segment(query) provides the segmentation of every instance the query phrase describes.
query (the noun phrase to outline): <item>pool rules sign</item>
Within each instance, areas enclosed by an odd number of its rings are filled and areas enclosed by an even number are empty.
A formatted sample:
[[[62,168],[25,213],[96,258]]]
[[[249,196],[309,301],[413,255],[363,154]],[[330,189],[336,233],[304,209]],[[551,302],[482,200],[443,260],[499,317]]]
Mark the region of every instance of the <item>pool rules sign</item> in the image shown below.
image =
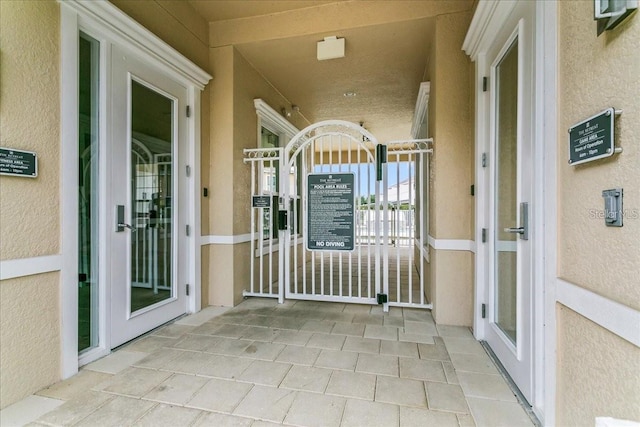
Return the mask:
[[[355,202],[354,173],[332,173],[330,174],[308,174],[307,179],[307,250],[352,251],[355,247]]]

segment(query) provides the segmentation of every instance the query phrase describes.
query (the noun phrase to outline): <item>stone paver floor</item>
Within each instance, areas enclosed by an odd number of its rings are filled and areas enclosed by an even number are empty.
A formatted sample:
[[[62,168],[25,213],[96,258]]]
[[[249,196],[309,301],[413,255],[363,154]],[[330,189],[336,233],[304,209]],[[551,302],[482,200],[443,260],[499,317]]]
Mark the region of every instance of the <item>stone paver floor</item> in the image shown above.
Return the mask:
[[[162,327],[103,358],[86,366],[75,376],[41,391],[31,398],[36,405],[44,402],[52,408],[27,425],[36,426],[241,426],[261,427],[275,425],[310,426],[499,426],[533,426],[532,422],[482,347],[465,327],[436,325],[428,310],[392,308],[389,313],[383,313],[381,307],[304,301],[288,301],[280,306],[274,299],[248,299],[237,307],[224,312],[210,308]]]

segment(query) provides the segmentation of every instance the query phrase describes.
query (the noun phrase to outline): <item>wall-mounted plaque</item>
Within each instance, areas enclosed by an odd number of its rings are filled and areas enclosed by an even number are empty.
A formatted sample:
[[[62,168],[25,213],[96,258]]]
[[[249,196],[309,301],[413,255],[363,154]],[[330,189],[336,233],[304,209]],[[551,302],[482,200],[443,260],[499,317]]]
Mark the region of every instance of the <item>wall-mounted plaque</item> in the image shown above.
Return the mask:
[[[308,250],[350,251],[355,249],[355,202],[354,173],[335,173],[331,174],[308,174],[307,179],[307,237],[306,242]]]
[[[572,126],[569,130],[569,157],[568,164],[575,165],[595,160],[613,155],[616,151],[614,148],[614,124],[615,112],[614,108],[609,108],[602,112],[586,119]]]
[[[252,198],[252,207],[257,208],[270,208],[271,198],[271,196],[265,195],[253,195]]]
[[[0,148],[0,174],[5,175],[33,178],[37,177],[37,157],[35,153],[27,151],[18,150],[7,148]]]

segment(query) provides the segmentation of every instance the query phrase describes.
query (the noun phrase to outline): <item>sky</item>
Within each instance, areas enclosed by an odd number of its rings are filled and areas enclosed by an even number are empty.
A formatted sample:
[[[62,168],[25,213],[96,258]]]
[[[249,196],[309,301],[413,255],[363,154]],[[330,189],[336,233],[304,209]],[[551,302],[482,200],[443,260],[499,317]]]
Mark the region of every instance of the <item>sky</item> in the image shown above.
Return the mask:
[[[358,184],[358,175],[360,176],[359,189],[357,197],[365,196],[371,194],[375,194],[375,188],[374,183],[376,176],[375,164],[368,163],[366,164],[353,164],[333,165],[332,167],[328,165],[318,165],[314,167],[314,173],[345,172],[354,172],[356,181]],[[409,178],[409,175],[415,176],[415,168],[412,163],[406,162],[392,162],[387,165],[388,188]],[[409,165],[412,166],[410,171]]]

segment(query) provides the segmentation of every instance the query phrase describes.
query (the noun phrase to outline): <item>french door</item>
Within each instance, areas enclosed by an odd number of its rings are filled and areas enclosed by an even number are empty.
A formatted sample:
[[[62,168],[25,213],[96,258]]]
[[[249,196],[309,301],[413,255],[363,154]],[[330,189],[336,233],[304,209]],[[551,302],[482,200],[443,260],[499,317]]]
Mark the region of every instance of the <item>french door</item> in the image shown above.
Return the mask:
[[[531,402],[533,374],[532,270],[531,207],[533,191],[533,114],[534,94],[533,90],[534,48],[533,42],[535,9],[535,2],[518,2],[496,36],[487,54],[485,65],[485,75],[489,77],[490,110],[488,116],[490,133],[489,142],[489,254],[487,258],[489,277],[487,291],[488,311],[484,325],[485,339],[527,400]]]
[[[112,50],[111,91],[111,112],[112,122],[109,149],[110,176],[107,200],[107,216],[111,234],[109,259],[110,273],[110,343],[113,348],[185,313],[186,309],[186,260],[180,256],[189,252],[183,249],[188,202],[182,199],[187,192],[184,167],[187,150],[185,109],[187,104],[187,88],[141,62],[125,50],[114,46]]]

